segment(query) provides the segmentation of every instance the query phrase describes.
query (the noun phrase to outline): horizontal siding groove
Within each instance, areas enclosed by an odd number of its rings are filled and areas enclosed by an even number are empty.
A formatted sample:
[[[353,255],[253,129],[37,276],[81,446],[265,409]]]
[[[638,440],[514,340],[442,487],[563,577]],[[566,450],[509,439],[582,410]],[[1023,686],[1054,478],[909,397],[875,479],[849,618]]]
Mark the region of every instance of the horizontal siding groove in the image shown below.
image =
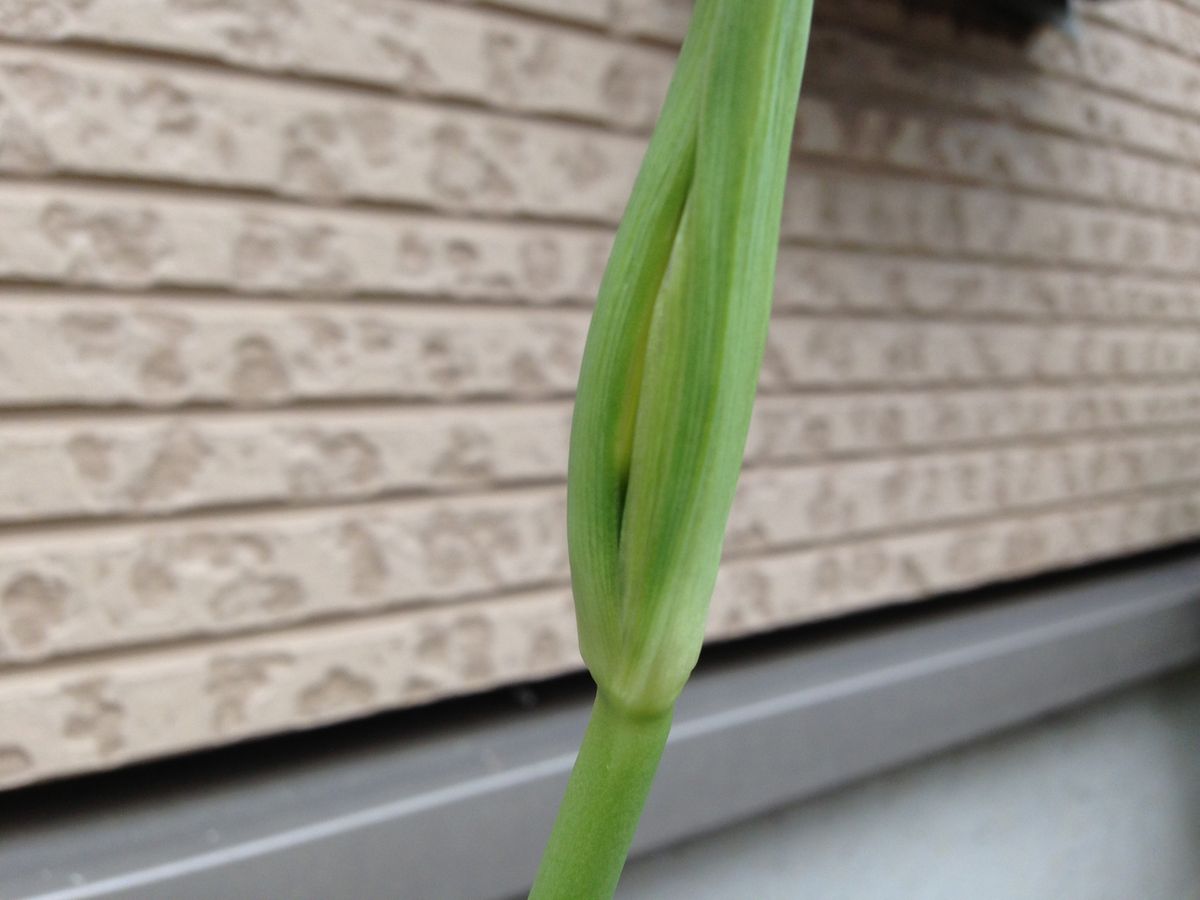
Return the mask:
[[[544,226],[598,234],[610,234],[615,231],[615,218],[599,215],[545,215],[516,211],[467,210],[443,207],[428,203],[359,196],[318,199],[306,195],[285,193],[266,187],[242,187],[220,183],[215,184],[132,175],[108,174],[67,170],[28,176],[0,170],[0,190],[53,188],[131,196],[169,197],[170,202],[225,202],[249,209],[274,208],[336,214],[357,214],[385,220],[397,216],[427,221],[493,225]]]
[[[505,15],[516,20],[536,24],[551,25],[576,30],[583,34],[594,35],[610,39],[620,38],[649,46],[662,46],[666,43],[655,39],[623,34],[614,29],[610,17],[609,4],[595,3],[590,0],[575,0],[570,9],[555,0],[451,0],[462,5]],[[438,4],[445,0],[421,0]]]
[[[74,286],[50,279],[38,282],[7,282],[0,277],[0,310],[5,302],[24,303],[43,299],[48,304],[86,302],[102,312],[108,300],[117,305],[140,304],[157,309],[174,305],[227,310],[319,312],[341,319],[387,311],[431,315],[460,314],[468,319],[476,315],[531,314],[587,324],[595,303],[583,299],[567,298],[557,301],[497,299],[467,294],[434,294],[400,291],[350,291],[343,293],[319,291],[299,291],[293,294],[211,289],[204,287],[153,286],[142,289],[88,285]],[[800,311],[784,310],[782,316],[805,315]],[[1200,321],[1200,309],[1196,319],[1183,319],[1179,321]],[[1142,319],[1142,323],[1171,320]],[[1116,319],[1114,324],[1127,324],[1124,320]],[[1138,320],[1129,320],[1128,324],[1138,324]]]
[[[1200,223],[1170,224],[1170,217],[1080,201],[1060,202],[990,184],[967,187],[948,179],[860,167],[853,164],[822,164],[826,179],[807,169],[789,181],[790,206],[785,203],[784,244],[837,249],[986,262],[996,265],[1047,266],[1068,271],[1089,271],[1181,279],[1200,273]],[[1169,239],[1187,244],[1168,259],[1170,263],[1108,264],[1101,262],[1099,249],[1091,260],[1065,255],[1053,257],[999,250],[986,252],[948,245],[965,239],[956,233],[934,237],[929,247],[900,242],[893,232],[873,234],[870,238],[829,235],[829,224],[796,226],[787,212],[812,216],[812,208],[797,204],[796,191],[843,191],[843,196],[831,195],[836,209],[862,200],[846,195],[869,182],[880,199],[886,202],[888,185],[896,190],[891,201],[898,214],[926,216],[925,228],[941,227],[932,207],[938,203],[963,205],[969,203],[993,205],[998,215],[1044,216],[1051,209],[1061,218],[1061,228],[1070,227],[1092,240],[1081,222],[1090,216],[1109,231],[1106,241],[1135,240],[1130,229],[1145,228],[1169,232]],[[378,215],[388,211],[432,223],[568,227],[598,236],[612,233],[613,221],[479,212],[464,216],[461,211],[431,208],[413,209],[410,205],[349,199],[320,205],[316,209],[334,216],[357,211]],[[142,182],[129,176],[99,178],[56,177],[52,182],[36,179],[0,180],[0,191],[15,184],[29,190],[39,185],[114,189],[144,197],[161,196],[164,189],[183,192],[200,201],[249,199],[281,208],[306,209],[302,198],[276,194],[268,189],[236,190],[229,196],[226,190],[178,182]],[[918,202],[916,188],[939,188],[940,194],[924,193]],[[936,214],[947,222],[951,213],[944,210]]]
[[[237,653],[245,646],[272,642],[276,637],[284,643],[290,638],[323,636],[338,629],[355,630],[361,625],[383,624],[391,620],[402,621],[429,613],[468,615],[476,608],[499,606],[531,597],[556,601],[564,606],[570,603],[568,582],[560,580],[539,585],[498,590],[494,589],[463,597],[461,601],[424,601],[380,610],[372,615],[332,612],[284,625],[267,625],[219,635],[189,635],[124,645],[115,645],[24,664],[0,663],[0,704],[6,686],[23,678],[62,674],[72,679],[71,669],[143,659],[148,664],[186,652],[205,652]]]
[[[584,299],[526,300],[493,299],[467,294],[417,294],[398,290],[391,292],[349,291],[332,295],[320,292],[274,293],[219,291],[202,287],[155,286],[143,290],[92,285],[65,285],[58,281],[7,281],[0,277],[0,313],[6,302],[27,303],[40,298],[49,303],[89,303],[102,313],[108,300],[118,305],[141,304],[158,309],[196,304],[202,307],[276,311],[317,311],[338,319],[384,311],[399,311],[420,314],[456,314],[469,318],[477,314],[511,313],[515,316],[546,312],[561,314],[567,322],[576,314],[588,320],[595,304]],[[1200,328],[1200,292],[1196,293],[1194,313],[1148,311],[1145,315],[1082,310],[1060,311],[1047,308],[1032,312],[969,309],[965,310],[917,309],[900,305],[825,308],[801,306],[787,298],[776,298],[772,319],[784,322],[796,320],[831,321],[846,320],[928,324],[1059,325],[1099,331],[1110,329],[1185,332]],[[945,262],[957,262],[957,258],[945,257]]]
[[[1164,484],[1151,484],[1066,499],[1014,505],[1005,509],[906,522],[901,536],[892,524],[845,533],[746,545],[733,538],[724,558],[726,568],[759,562],[786,561],[791,557],[866,544],[919,540],[932,535],[969,535],[972,529],[1024,524],[1041,517],[1080,515],[1138,504],[1153,506],[1158,501],[1170,502],[1179,519],[1179,537],[1187,536],[1200,522],[1200,478]],[[256,635],[279,640],[294,627],[308,628],[368,623],[376,617],[407,611],[444,610],[454,613],[460,605],[562,588],[565,593],[569,585],[565,568],[554,577],[518,578],[445,596],[419,596],[403,600],[383,599],[342,608],[332,597],[324,600],[321,607],[298,614],[277,614],[264,619],[232,625],[211,623],[203,628],[160,628],[139,634],[126,631],[101,636],[89,631],[88,649],[154,650],[163,640],[172,642],[196,639],[219,643],[231,636]],[[5,658],[0,664],[4,677],[51,662],[69,661],[76,649],[43,650],[39,653]],[[236,524],[224,527],[225,532],[237,535]],[[52,551],[59,556],[66,555],[67,549],[59,547]],[[315,515],[326,516],[327,509]]]
[[[273,212],[289,215],[302,211],[313,217],[332,216],[364,220],[380,226],[402,220],[435,225],[440,223],[498,225],[521,228],[552,225],[556,231],[586,235],[610,235],[616,230],[613,222],[579,221],[557,216],[541,218],[517,213],[480,214],[386,201],[364,201],[357,199],[315,202],[311,197],[275,193],[259,189],[240,189],[221,184],[195,184],[181,181],[112,176],[102,177],[57,172],[26,176],[0,172],[0,197],[11,195],[80,197],[92,202],[136,198],[142,203],[174,204],[186,209],[223,209],[238,212]]]
[[[315,427],[337,428],[348,419],[359,425],[374,419],[381,422],[400,421],[415,414],[428,416],[427,406],[385,403],[356,405],[349,403],[313,414],[286,408],[264,409],[233,407],[219,409],[107,411],[57,412],[50,410],[30,410],[26,417],[0,422],[0,433],[12,431],[11,437],[96,429],[131,427],[166,428],[176,424],[201,427],[250,421],[262,424],[264,428],[310,423]],[[1003,436],[991,435],[974,440],[948,440],[925,444],[912,444],[896,439],[874,451],[836,451],[812,450],[779,460],[795,462],[814,456],[813,462],[902,457],[946,450],[998,449],[1033,442],[1052,446],[1057,441],[1098,439],[1123,435],[1170,434],[1189,431],[1200,422],[1200,389],[1184,384],[1173,386],[1182,390],[1188,405],[1197,409],[1195,423],[1188,415],[1171,424],[1142,424],[1123,422],[1108,428],[1044,429]],[[437,404],[449,415],[493,414],[543,410],[569,416],[572,406],[569,398],[540,401],[497,401],[486,404],[470,402]],[[801,408],[810,397],[805,394],[772,393],[761,396],[766,408],[774,415],[783,414],[790,405]],[[966,398],[949,391],[938,394],[937,403],[944,407],[953,399],[964,400],[977,391],[968,390]],[[1080,393],[1075,401],[1097,405],[1100,391],[1094,394]],[[908,391],[892,397],[881,393],[877,399],[881,405],[913,395]],[[1038,387],[1030,391],[1055,394],[1067,393],[1064,389]],[[827,400],[837,401],[837,394],[832,392]],[[759,465],[748,458],[748,468]]]
[[[1195,251],[1196,262],[1183,269],[1054,258],[891,243],[881,245],[865,238],[848,238],[793,231],[784,234],[783,245],[841,252],[885,255],[894,258],[976,263],[997,267],[1130,276],[1191,285],[1200,271],[1200,251]],[[224,190],[177,184],[147,183],[117,178],[82,182],[92,197],[97,187],[111,196],[141,196],[159,198],[177,188],[190,201],[208,203],[215,199],[252,200],[254,209],[287,211],[306,210],[315,215],[344,216],[366,215],[387,220],[384,204],[338,203],[318,206],[306,205],[301,200],[257,191],[252,198],[225,197]],[[609,239],[614,231],[611,222],[521,216],[507,217],[485,215],[465,216],[455,212],[397,207],[394,213],[435,226],[440,223],[452,224],[565,229],[569,233]],[[872,177],[906,185],[920,184],[944,188],[946,198],[963,197],[969,192],[991,198],[1000,205],[1025,195],[996,186],[984,186],[955,191],[953,183],[880,172]],[[36,179],[9,180],[0,175],[0,192],[40,185],[76,188],[81,182],[71,177],[56,177],[51,181]],[[1165,224],[1163,216],[1118,209],[1110,204],[1107,208],[1148,225]],[[1075,202],[1059,205],[1060,211],[1099,212],[1093,204]],[[1200,246],[1200,227],[1188,225],[1187,240]],[[859,172],[854,177],[860,182],[865,180]]]
[[[367,79],[326,73],[313,69],[299,70],[277,69],[234,63],[196,51],[119,43],[87,38],[35,39],[14,38],[0,33],[0,52],[28,53],[30,48],[38,48],[40,55],[86,63],[99,62],[104,65],[124,63],[137,68],[232,82],[244,81],[269,87],[293,88],[316,94],[326,93],[337,100],[408,104],[493,118],[506,123],[543,123],[576,128],[599,135],[615,134],[646,138],[650,132],[650,124],[632,125],[595,115],[567,111],[542,112],[480,100],[476,101],[448,94],[426,93],[416,89],[403,89]]]
[[[793,158],[808,171],[818,174],[823,172],[868,176],[953,187],[993,190],[1001,190],[1013,196],[1057,202],[1066,205],[1127,212],[1137,215],[1189,224],[1200,222],[1200,207],[1175,210],[1148,203],[1134,203],[1103,196],[1086,194],[1077,191],[1030,187],[1002,178],[988,178],[884,161],[863,161],[854,158],[853,153],[798,151]]]
[[[1117,276],[1125,275],[1158,279],[1170,283],[1195,283],[1197,276],[1159,268],[1134,268],[1117,264],[1086,263],[1054,260],[966,251],[943,252],[915,246],[890,246],[880,248],[865,240],[831,239],[785,235],[782,245],[851,253],[855,252],[868,253],[882,250],[895,258],[937,261],[951,261],[991,265],[996,267]]]
[[[558,456],[545,475],[465,475],[416,487],[378,485],[327,490],[319,495],[287,495],[280,489],[272,498],[178,501],[170,505],[148,506],[127,500],[127,506],[97,511],[81,508],[71,513],[34,512],[20,517],[3,496],[4,481],[0,479],[0,553],[6,541],[20,542],[43,535],[78,536],[89,533],[139,533],[147,527],[190,525],[209,529],[320,513],[391,509],[405,504],[444,499],[477,500],[497,496],[540,492],[550,488],[565,488],[566,441],[559,441]],[[977,457],[985,453],[1035,456],[1039,454],[1082,452],[1119,457],[1126,445],[1144,449],[1148,440],[1186,439],[1184,443],[1151,445],[1149,452],[1196,459],[1200,470],[1200,397],[1194,419],[1174,423],[1014,435],[916,445],[894,443],[868,450],[798,454],[759,448],[761,425],[755,424],[744,470],[751,483],[777,476],[785,477],[846,464],[893,464],[898,468],[948,457]],[[27,427],[0,425],[0,441],[18,447],[20,439],[38,436]],[[292,418],[291,423],[297,432],[315,432],[321,420]],[[104,432],[91,421],[82,426],[88,437],[105,441]],[[169,431],[182,423],[174,418],[160,426]],[[557,410],[566,426],[569,409]],[[350,426],[362,429],[361,419],[351,418]],[[356,431],[357,437],[376,437],[369,432]],[[566,438],[566,428],[560,427],[558,437]]]
[[[1121,34],[1157,52],[1165,51],[1190,64],[1200,60],[1200,51],[1195,44],[1187,43],[1187,35],[1200,33],[1200,13],[1178,6],[1175,15],[1186,16],[1189,21],[1190,31],[1183,31],[1183,38],[1147,28],[1141,28],[1104,10],[1082,7],[1076,12],[1087,27],[1098,26]]]
[[[166,415],[235,415],[269,411],[322,412],[343,409],[361,409],[430,408],[459,403],[471,406],[502,405],[517,402],[523,405],[562,403],[574,397],[570,391],[526,397],[459,392],[452,398],[414,398],[348,393],[331,397],[313,397],[286,402],[263,402],[239,404],[215,401],[135,404],[130,402],[52,403],[0,406],[5,423],[42,416],[107,419],[114,417],[126,417],[144,412]],[[1188,386],[1190,382],[1177,376],[1148,375],[1139,377],[1078,375],[1074,377],[1045,377],[1014,379],[920,381],[900,384],[884,380],[866,381],[844,384],[793,384],[779,388],[760,388],[758,396],[765,398],[791,397],[799,399],[844,395],[848,397],[879,394],[885,392],[908,396],[932,392],[983,393],[992,390],[1087,388],[1115,389],[1124,386],[1135,388]]]
[[[1038,80],[1043,89],[1057,86],[1067,90],[1066,94],[1041,98],[1043,106],[1023,106],[1013,98],[1002,100],[993,95],[984,106],[976,95],[967,101],[951,86],[926,85],[902,87],[888,84],[888,88],[914,97],[914,102],[963,112],[971,116],[995,116],[1032,133],[1055,134],[1070,139],[1099,141],[1146,158],[1187,165],[1195,162],[1200,155],[1200,122],[1117,97],[1093,93],[1094,98],[1108,104],[1088,104],[1088,95],[1074,96],[1069,91],[1080,86],[1077,82],[1050,77]],[[986,57],[961,50],[948,50],[947,66],[968,82],[977,75],[979,65],[986,66]],[[886,55],[894,49],[885,30],[854,29],[850,34],[883,55],[877,63],[891,65]],[[806,74],[808,86],[817,90],[838,88],[850,82],[845,78],[839,79],[813,67]],[[994,93],[1003,97],[1005,85],[1014,91],[1021,82],[1014,82],[1001,71],[994,76]],[[1114,127],[1103,123],[1105,118],[1119,123],[1128,117],[1153,123],[1143,128]],[[917,45],[928,52],[940,52],[941,48],[934,40]],[[1073,116],[1075,124],[1066,124]]]
[[[984,41],[970,36],[956,41],[943,36],[929,38],[919,29],[906,28],[904,23],[885,20],[895,7],[878,0],[857,0],[816,9],[815,24],[820,27],[828,15],[830,22],[850,31],[874,38],[929,49],[957,61],[993,70],[1001,75],[1012,74],[1010,66],[1017,64],[1038,75],[1056,82],[1080,88],[1092,94],[1131,103],[1154,110],[1179,121],[1200,125],[1200,112],[1182,99],[1172,103],[1156,100],[1151,96],[1106,82],[1095,82],[1072,68],[1054,65],[1027,53],[1018,45],[994,38]],[[1137,43],[1106,23],[1099,23],[1105,33]],[[870,7],[882,12],[882,16],[866,18],[861,14]],[[1042,40],[1066,40],[1061,36],[1044,32]]]

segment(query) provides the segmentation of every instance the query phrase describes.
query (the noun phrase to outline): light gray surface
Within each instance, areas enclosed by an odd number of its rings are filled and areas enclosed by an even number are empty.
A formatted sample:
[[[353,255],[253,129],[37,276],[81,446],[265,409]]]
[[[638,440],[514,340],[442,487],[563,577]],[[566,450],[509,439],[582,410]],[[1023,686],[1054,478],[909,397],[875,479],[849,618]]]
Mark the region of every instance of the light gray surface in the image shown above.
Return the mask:
[[[816,793],[1200,658],[1200,554],[1032,589],[1023,585],[979,603],[921,612],[763,647],[704,666],[687,690],[635,847],[645,852]],[[126,797],[97,802],[83,782],[74,813],[24,823],[19,812],[0,816],[0,897],[244,900],[248,898],[436,898],[442,900],[504,896],[523,890],[532,874],[584,725],[589,696],[524,713],[414,732],[411,716],[398,732],[301,765],[271,766],[231,781],[218,770],[159,796],[139,785]]]
[[[1124,692],[1063,715],[928,760],[633,862],[624,875],[618,900],[725,900],[729,898],[855,900],[1180,900],[1200,897],[1200,668]]]

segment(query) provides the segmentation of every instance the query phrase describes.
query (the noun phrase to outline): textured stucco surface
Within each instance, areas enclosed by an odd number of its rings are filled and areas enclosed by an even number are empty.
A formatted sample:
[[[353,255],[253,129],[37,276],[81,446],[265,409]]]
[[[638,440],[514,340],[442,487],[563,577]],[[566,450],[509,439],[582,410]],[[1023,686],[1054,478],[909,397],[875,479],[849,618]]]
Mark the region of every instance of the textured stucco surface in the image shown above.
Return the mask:
[[[689,11],[681,0],[505,0],[487,4],[400,0],[0,0],[0,787],[352,716],[577,667],[563,536],[563,481],[571,395],[591,300]],[[1200,532],[1200,1],[1132,0],[1087,12],[1079,42],[1049,33],[1023,49],[902,11],[890,0],[820,3],[786,206],[777,303],[748,457],[712,618],[712,635],[730,636],[1150,547]]]

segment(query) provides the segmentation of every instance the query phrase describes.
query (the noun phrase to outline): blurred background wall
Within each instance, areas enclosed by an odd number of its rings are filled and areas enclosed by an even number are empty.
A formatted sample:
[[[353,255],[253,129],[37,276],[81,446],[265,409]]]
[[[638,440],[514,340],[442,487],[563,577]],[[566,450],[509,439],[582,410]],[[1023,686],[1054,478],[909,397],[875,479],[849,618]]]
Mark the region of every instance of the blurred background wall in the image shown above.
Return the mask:
[[[563,484],[571,395],[591,301],[690,9],[682,0],[498,0],[494,3],[387,0],[0,0],[0,787],[404,706],[577,668],[563,532]],[[712,617],[712,636],[727,637],[1137,551],[1200,532],[1200,0],[1127,0],[1085,12],[1077,40],[1049,32],[1022,46],[886,0],[819,2],[785,215],[776,309],[749,452]]]

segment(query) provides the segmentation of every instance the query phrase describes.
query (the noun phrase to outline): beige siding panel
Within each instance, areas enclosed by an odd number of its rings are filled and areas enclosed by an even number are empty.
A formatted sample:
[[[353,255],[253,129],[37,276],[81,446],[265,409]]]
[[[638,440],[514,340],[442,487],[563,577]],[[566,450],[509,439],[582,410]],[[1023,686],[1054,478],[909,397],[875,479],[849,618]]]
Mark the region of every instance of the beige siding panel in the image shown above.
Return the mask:
[[[532,400],[563,396],[573,390],[587,324],[586,310],[480,310],[464,317],[459,310],[360,307],[352,313],[311,305],[181,302],[166,310],[149,303],[15,300],[0,305],[0,408],[75,406],[160,408],[180,405],[263,406],[342,400],[456,401],[506,397]],[[764,357],[762,385],[767,392],[901,386],[921,388],[1185,377],[1200,370],[1200,330],[1056,324],[996,323],[787,316],[774,321]]]
[[[559,482],[565,478],[570,414],[569,401],[535,404],[458,405],[435,409],[397,405],[342,411],[146,416],[21,422],[0,428],[5,465],[0,470],[0,525],[173,515],[206,510],[418,496]],[[1028,388],[1017,392],[979,390],[843,393],[761,396],[747,446],[747,467],[822,463],[858,458],[887,459],[954,449],[1008,446],[1015,452],[1076,452],[1087,446],[1104,452],[1118,436],[1149,435],[1162,440],[1200,428],[1200,388],[1150,386],[1113,388]]]
[[[673,68],[674,55],[670,50],[625,44],[572,28],[427,0],[302,0],[298,2],[172,3],[167,0],[97,0],[50,15],[10,15],[8,33],[28,40],[85,41],[184,54],[271,73],[339,79],[409,95],[473,103],[526,113],[577,118],[624,127],[647,128],[653,124]]]
[[[2,783],[13,786],[55,774],[112,766],[208,744],[325,723],[578,667],[569,598],[563,590],[528,595],[317,626],[211,644],[182,645],[139,655],[86,661],[11,674],[0,682],[0,717],[7,725],[0,749]],[[956,589],[1179,539],[1200,527],[1200,494],[1176,490],[1069,511],[884,538],[731,564],[719,579],[710,636],[728,637],[794,621]]]
[[[0,279],[113,288],[181,287],[252,294],[285,293],[319,297],[355,294],[454,298],[538,303],[565,300],[589,302],[595,294],[611,242],[610,229],[477,221],[371,211],[330,210],[275,203],[234,202],[175,196],[158,191],[69,190],[0,186],[0,223],[6,238],[0,245]]]
[[[0,772],[2,788],[425,702],[578,669],[562,519],[571,404],[591,303],[690,9],[676,0],[296,0],[0,2]],[[1132,0],[1087,11],[1077,43],[1047,32],[1023,47],[963,31],[895,0],[819,3],[786,205],[775,314],[709,633],[717,640],[1151,549],[1200,536],[1200,47],[1195,0]]]
[[[342,617],[402,606],[420,606],[562,583],[567,579],[564,493],[557,487],[289,512],[255,512],[232,524],[219,516],[180,522],[20,536],[0,542],[0,597],[19,599],[1,603],[6,639],[0,665],[120,646],[282,626],[328,616]],[[727,549],[732,555],[783,551],[793,547],[979,519],[1178,486],[1185,490],[1200,482],[1200,428],[1189,434],[1104,441],[1091,440],[1035,449],[980,450],[813,466],[752,470],[745,473],[730,522]],[[138,484],[151,491],[162,481],[197,464],[198,447],[190,445]]]
[[[0,124],[11,136],[0,148],[0,172],[22,175],[57,174],[127,179],[140,178],[214,187],[262,191],[321,202],[337,200],[403,204],[452,211],[547,216],[612,221],[619,215],[645,144],[641,140],[570,124],[516,123],[480,113],[373,97],[349,98],[340,93],[285,83],[253,84],[218,73],[160,71],[152,65],[78,57],[51,59],[46,52],[0,50]]]
[[[1200,60],[1200,8],[1188,8],[1179,4],[1141,0],[1115,12],[1103,4],[1087,12],[1088,19],[1100,22],[1130,34],[1138,36],[1160,46],[1169,48],[1187,60]]]
[[[355,296],[542,304],[559,302],[591,305],[612,238],[609,229],[471,221],[372,212],[299,208],[273,203],[226,203],[146,192],[133,195],[91,190],[44,190],[0,186],[0,279],[41,284],[124,289],[182,288],[248,294],[289,294],[315,299]],[[872,246],[849,248],[790,246],[782,247],[776,297],[780,309],[854,313],[867,312],[957,316],[1186,321],[1200,320],[1200,287],[1193,278],[1011,266],[986,258],[921,258]],[[796,183],[823,190],[811,180]]]

